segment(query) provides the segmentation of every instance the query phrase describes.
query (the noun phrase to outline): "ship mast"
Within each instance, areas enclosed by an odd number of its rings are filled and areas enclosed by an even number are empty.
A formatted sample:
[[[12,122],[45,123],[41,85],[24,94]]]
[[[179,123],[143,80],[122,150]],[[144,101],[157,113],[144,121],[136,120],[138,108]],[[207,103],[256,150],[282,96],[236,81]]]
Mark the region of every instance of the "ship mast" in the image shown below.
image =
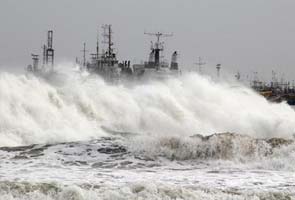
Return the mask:
[[[86,52],[88,52],[88,50],[86,50],[86,44],[84,41],[83,46],[83,50],[80,51],[83,52],[83,67],[86,67]]]
[[[99,55],[99,33],[97,36],[96,50],[96,58],[98,61]]]
[[[201,57],[198,57],[198,62],[196,63],[195,64],[199,66],[199,73],[202,74],[202,66],[207,64],[205,63],[207,62],[203,62]]]
[[[49,30],[47,36],[47,41],[46,56],[46,64],[47,66],[51,66],[51,70],[53,71],[54,63],[54,56],[53,41],[53,31],[51,30]]]
[[[96,50],[96,52],[94,53],[89,54],[91,55],[92,62],[96,62],[96,64],[99,60],[99,34],[97,34]]]
[[[103,43],[106,43],[108,46],[108,51],[107,53],[109,58],[111,58],[113,55],[113,50],[112,46],[114,45],[112,41],[112,36],[113,32],[112,30],[112,26],[108,24],[104,25],[102,27],[104,31],[103,36],[104,38]]]
[[[154,51],[154,55],[155,59],[154,58],[155,64],[155,65],[157,68],[160,64],[160,52],[164,50],[163,47],[163,42],[160,42],[160,38],[163,37],[169,37],[173,36],[172,32],[171,34],[167,34],[159,32],[154,33],[144,32],[145,35],[154,36],[156,36],[157,40],[156,42],[152,47],[152,51]]]

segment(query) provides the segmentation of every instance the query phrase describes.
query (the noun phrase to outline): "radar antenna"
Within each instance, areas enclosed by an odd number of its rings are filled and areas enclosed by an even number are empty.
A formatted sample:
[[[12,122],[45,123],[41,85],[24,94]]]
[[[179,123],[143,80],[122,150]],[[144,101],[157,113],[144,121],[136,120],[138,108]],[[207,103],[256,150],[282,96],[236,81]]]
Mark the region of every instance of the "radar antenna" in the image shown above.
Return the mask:
[[[115,44],[112,41],[113,37],[112,39],[113,30],[112,32],[112,26],[108,24],[106,24],[102,26],[104,33],[103,31],[103,36],[104,38],[103,43],[106,43],[108,46],[108,53],[107,51],[108,57],[112,57],[113,53],[113,48],[111,47]]]
[[[86,43],[84,42],[83,46],[83,50],[80,51],[83,52],[83,67],[86,67],[86,52],[88,52],[88,50],[86,50]]]
[[[156,36],[157,38],[157,43],[160,43],[160,38],[163,37],[172,37],[173,35],[173,33],[167,34],[159,32],[155,33],[145,32],[143,33],[150,36]]]
[[[201,57],[198,57],[198,62],[194,64],[198,65],[199,69],[199,73],[202,74],[202,66],[207,64],[205,63],[207,62],[203,62]]]

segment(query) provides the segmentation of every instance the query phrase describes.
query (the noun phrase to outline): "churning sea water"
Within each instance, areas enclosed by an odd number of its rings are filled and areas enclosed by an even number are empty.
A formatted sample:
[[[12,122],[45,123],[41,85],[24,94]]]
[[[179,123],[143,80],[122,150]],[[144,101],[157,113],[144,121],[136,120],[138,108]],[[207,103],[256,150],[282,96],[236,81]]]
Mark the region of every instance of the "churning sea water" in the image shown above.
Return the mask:
[[[46,80],[32,76],[16,75],[5,73],[0,73],[0,199],[54,199],[58,200],[111,199],[269,199],[295,199],[295,145],[293,140],[295,129],[295,111],[285,103],[277,104],[270,103],[249,89],[237,83],[215,82],[209,78],[193,74],[189,74],[161,81],[152,81],[145,83],[110,85],[97,76],[84,75],[74,72],[68,72],[60,76]]]

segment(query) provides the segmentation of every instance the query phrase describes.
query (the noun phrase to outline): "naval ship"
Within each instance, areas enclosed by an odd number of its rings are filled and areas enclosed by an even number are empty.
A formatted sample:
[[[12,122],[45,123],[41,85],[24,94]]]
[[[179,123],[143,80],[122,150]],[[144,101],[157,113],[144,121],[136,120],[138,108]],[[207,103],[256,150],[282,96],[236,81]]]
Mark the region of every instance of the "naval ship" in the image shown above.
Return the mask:
[[[173,76],[180,75],[181,71],[178,65],[178,54],[177,50],[172,53],[171,61],[169,64],[164,58],[164,44],[161,40],[162,37],[171,37],[173,34],[166,34],[158,32],[156,33],[151,33],[143,32],[147,35],[156,37],[156,41],[151,43],[151,49],[148,57],[148,61],[138,64],[131,65],[130,60],[126,60],[118,61],[117,54],[114,49],[112,25],[107,24],[102,26],[103,30],[103,39],[102,43],[106,44],[107,48],[100,51],[98,38],[96,45],[96,52],[92,54],[90,60],[86,61],[86,45],[84,42],[83,58],[83,62],[79,62],[76,58],[76,62],[79,66],[81,72],[87,71],[91,74],[97,74],[109,82],[116,83],[122,81],[129,80],[127,81],[137,80],[164,79]],[[53,48],[53,31],[49,30],[47,33],[47,44],[42,45],[43,53],[43,62],[41,66],[39,66],[39,54],[31,54],[32,56],[33,63],[27,66],[26,70],[28,74],[31,74],[47,78],[56,73],[54,69],[54,54],[55,50]]]
[[[135,76],[140,78],[149,79],[160,79],[167,78],[171,76],[175,76],[180,74],[180,72],[177,60],[178,60],[178,55],[177,51],[174,51],[172,55],[171,60],[170,66],[169,67],[169,63],[164,60],[164,56],[160,54],[164,51],[164,43],[160,41],[161,36],[162,37],[169,37],[173,35],[171,34],[164,34],[159,32],[155,33],[146,33],[145,31],[145,35],[156,36],[157,39],[155,43],[151,42],[151,50],[150,52],[148,61],[143,63],[144,64],[134,64],[133,67],[133,71]]]
[[[157,40],[151,44],[151,50],[148,61],[140,64],[133,64],[132,66],[130,60],[118,61],[117,56],[114,50],[113,46],[112,35],[113,33],[111,25],[104,25],[103,28],[104,31],[103,34],[104,39],[103,43],[107,44],[107,49],[100,52],[99,49],[99,41],[97,41],[96,49],[96,53],[91,54],[91,60],[87,62],[85,54],[86,50],[84,46],[83,64],[78,62],[82,69],[86,70],[90,73],[94,73],[99,75],[108,81],[112,82],[116,82],[124,80],[135,80],[158,79],[163,79],[172,76],[179,75],[180,71],[177,60],[178,60],[178,55],[177,50],[173,52],[170,65],[164,59],[163,53],[164,49],[164,43],[159,40],[163,37],[167,37],[172,36],[172,34],[154,33],[144,33],[147,35],[156,36]]]
[[[85,44],[84,42],[84,48],[83,63],[80,69],[85,70],[85,69],[90,73],[94,73],[99,75],[109,81],[114,82],[118,81],[120,79],[120,75],[124,72],[125,72],[129,71],[131,74],[130,61],[124,61],[120,63],[119,62],[117,58],[117,54],[115,53],[114,48],[113,49],[114,44],[112,40],[112,29],[111,25],[105,25],[101,27],[104,29],[103,35],[104,39],[103,43],[107,44],[107,50],[103,50],[101,53],[99,50],[99,41],[97,40],[96,50],[96,54],[91,54],[91,60],[88,62],[86,62],[86,58],[85,51],[86,53]],[[77,62],[76,63],[81,65],[81,63]]]

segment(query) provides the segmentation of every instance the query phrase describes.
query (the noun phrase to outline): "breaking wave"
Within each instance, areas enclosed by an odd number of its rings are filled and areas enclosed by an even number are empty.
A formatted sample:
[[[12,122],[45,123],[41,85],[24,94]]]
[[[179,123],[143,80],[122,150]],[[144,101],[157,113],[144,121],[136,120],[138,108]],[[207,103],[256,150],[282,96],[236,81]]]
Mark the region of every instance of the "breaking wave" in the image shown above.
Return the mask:
[[[224,133],[222,134],[215,134],[208,136],[204,136],[198,135],[184,138],[176,137],[170,137],[148,138],[140,136],[124,138],[115,138],[103,137],[97,140],[54,144],[35,145],[12,147],[0,147],[0,156],[5,155],[3,158],[7,159],[6,164],[10,162],[14,163],[17,160],[41,159],[45,156],[49,159],[48,164],[58,162],[62,159],[62,165],[69,166],[87,166],[97,169],[113,168],[120,169],[135,169],[145,167],[156,167],[168,165],[172,161],[176,161],[180,163],[192,164],[209,163],[214,166],[222,162],[224,167],[228,166],[229,168],[236,165],[240,165],[244,168],[285,171],[295,171],[295,144],[293,140],[289,140],[276,138],[266,139],[257,139],[242,135],[230,133]]]
[[[233,132],[251,136],[255,138],[269,138],[274,137],[291,138],[295,130],[295,111],[285,103],[277,104],[271,104],[251,90],[239,84],[217,83],[206,77],[202,77],[197,74],[187,74],[180,77],[161,81],[154,81],[146,84],[112,85],[105,82],[97,76],[84,76],[73,71],[69,71],[61,76],[61,81],[57,78],[46,80],[32,76],[16,75],[5,73],[0,73],[0,146],[14,146],[45,143],[52,143],[89,140],[111,135],[108,130],[130,133],[148,138],[174,137],[187,137],[199,134],[206,136],[214,133]]]
[[[164,199],[171,200],[175,199],[198,200],[204,200],[208,199],[217,200],[223,199],[242,200],[246,199],[249,200],[264,200],[262,199],[274,200],[293,199],[295,195],[290,192],[273,192],[269,191],[267,192],[258,190],[254,192],[239,192],[229,189],[230,190],[207,189],[186,188],[178,186],[159,185],[150,183],[149,184],[143,183],[135,183],[122,187],[108,188],[93,185],[73,186],[65,186],[54,184],[34,184],[26,183],[0,182],[0,190],[1,200],[15,200],[26,199],[39,200],[43,199],[54,200],[83,200],[104,199],[102,200],[126,199],[130,200],[134,199]]]
[[[211,162],[213,166],[215,161],[217,166],[222,162],[224,167],[228,165],[245,165],[250,168],[272,170],[295,171],[295,144],[293,140],[289,140],[276,138],[264,139],[256,139],[248,136],[230,133],[225,133],[221,134],[215,134],[208,136],[195,135],[195,136],[183,138],[179,137],[163,137],[155,139],[151,138],[141,138],[143,137],[133,138],[127,145],[134,154],[146,160],[155,160],[162,157],[172,161],[186,161],[193,163]],[[223,163],[227,161],[227,164]]]

